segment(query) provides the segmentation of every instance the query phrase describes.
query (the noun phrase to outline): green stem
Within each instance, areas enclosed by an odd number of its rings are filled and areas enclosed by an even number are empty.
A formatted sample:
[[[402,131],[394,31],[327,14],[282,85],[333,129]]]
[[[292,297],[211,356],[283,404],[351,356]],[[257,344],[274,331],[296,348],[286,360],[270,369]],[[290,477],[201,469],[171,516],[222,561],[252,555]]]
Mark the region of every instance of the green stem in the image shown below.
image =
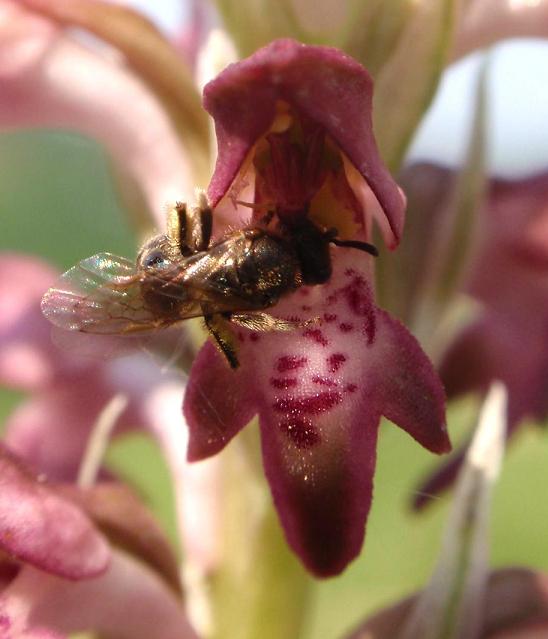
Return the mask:
[[[288,548],[274,509],[269,489],[263,475],[257,429],[250,426],[223,452],[223,563],[212,579],[211,585],[213,628],[211,639],[275,639],[300,636],[307,610],[312,581]]]

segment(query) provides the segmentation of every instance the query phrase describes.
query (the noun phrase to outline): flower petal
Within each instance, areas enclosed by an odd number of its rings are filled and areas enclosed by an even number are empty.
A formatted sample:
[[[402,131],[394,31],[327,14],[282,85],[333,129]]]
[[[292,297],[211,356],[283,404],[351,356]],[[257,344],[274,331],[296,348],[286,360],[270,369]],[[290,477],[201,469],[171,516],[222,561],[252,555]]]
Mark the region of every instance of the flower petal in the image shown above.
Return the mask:
[[[446,452],[450,446],[444,423],[444,399],[443,390],[430,362],[407,330],[384,312],[374,308],[365,283],[355,269],[345,267],[338,260],[328,291],[316,289],[300,300],[306,302],[302,307],[320,310],[314,304],[315,295],[324,302],[320,307],[324,322],[321,328],[287,336],[260,336],[261,365],[255,363],[255,377],[263,398],[259,408],[265,470],[289,543],[311,571],[320,576],[336,575],[357,555],[363,542],[364,528],[371,500],[377,430],[381,413],[386,414],[427,448],[436,452]]]
[[[209,340],[201,349],[192,367],[183,405],[183,411],[189,427],[188,461],[197,461],[218,453],[257,413],[253,393],[254,387],[243,367],[235,371],[229,367],[224,358]]]
[[[377,311],[378,328],[373,356],[376,360],[371,366],[377,365],[380,371],[383,413],[386,417],[402,428],[427,449],[436,453],[447,453],[451,448],[445,422],[445,397],[442,385],[431,363],[416,340],[401,323],[382,310]]]
[[[485,393],[492,380],[502,380],[508,389],[508,436],[512,435],[526,417],[543,420],[548,413],[547,392],[548,351],[546,347],[546,334],[548,283],[546,272],[548,257],[545,228],[548,196],[548,181],[546,172],[521,180],[490,180],[486,202],[481,212],[475,249],[464,284],[465,290],[480,305],[477,312],[446,347],[438,368],[449,399],[471,392]],[[450,171],[432,166],[418,165],[408,171],[409,185],[421,185],[419,203],[424,218],[436,217],[437,223],[446,216],[449,188],[455,177]],[[428,497],[440,492],[453,482],[464,452],[460,452],[448,459],[421,483],[415,507],[420,508],[429,503]],[[412,193],[411,201],[419,195]]]
[[[79,509],[55,494],[53,490],[33,477],[7,449],[2,447],[0,451],[0,545],[3,550],[50,573],[72,579],[83,579],[98,575],[106,569],[109,559],[109,549],[103,537]]]
[[[50,630],[42,628],[25,628],[26,622],[22,613],[18,614],[16,606],[8,606],[16,609],[8,611],[5,601],[0,600],[0,617],[1,621],[0,632],[1,639],[67,639],[66,636]]]
[[[40,301],[44,292],[52,283],[56,275],[54,269],[37,259],[9,252],[0,253],[0,307],[3,311],[0,315],[0,379],[2,383],[15,388],[32,389],[48,383],[64,364],[62,355],[51,345],[50,328],[40,313]]]
[[[115,544],[147,564],[161,576],[179,595],[181,588],[178,562],[167,538],[150,512],[131,489],[123,484],[114,482],[103,482],[86,489],[80,489],[71,484],[58,485],[56,489],[58,493],[81,508],[104,534]]]
[[[396,245],[403,229],[404,205],[396,184],[382,163],[374,140],[371,121],[372,82],[366,71],[354,60],[340,51],[329,47],[307,46],[288,39],[275,41],[241,62],[231,65],[204,88],[204,105],[215,121],[219,152],[216,167],[207,192],[214,207],[226,193],[251,149],[261,136],[266,134],[276,115],[276,103],[281,100],[289,104],[294,110],[322,126],[372,189],[388,220],[393,236],[391,244]]]
[[[548,412],[546,389],[548,382],[546,374],[548,358],[544,333],[538,334],[534,331],[526,332],[511,324],[500,314],[487,312],[459,335],[443,357],[439,369],[449,400],[470,392],[485,393],[492,380],[502,380],[508,389],[508,421],[507,438],[511,437],[519,427],[523,419],[528,416],[542,420]],[[420,483],[412,506],[418,510],[432,503],[432,498],[449,488],[455,480],[467,450],[467,443],[443,462]]]
[[[376,454],[376,443],[379,419],[365,398],[355,405],[353,415],[345,415],[340,422],[335,415],[329,415],[330,420],[315,419],[314,423],[304,415],[280,421],[280,415],[266,407],[261,413],[261,436],[265,473],[270,484],[274,500],[289,543],[310,571],[320,577],[332,576],[340,573],[359,553],[364,539],[366,518],[371,504]]]
[[[30,628],[46,628],[67,634],[92,630],[101,636],[123,639],[197,639],[185,615],[182,602],[156,573],[125,553],[117,551],[113,553],[110,568],[100,577],[77,583],[42,573],[27,567],[3,594],[2,599],[3,606],[8,612],[16,610],[20,600],[31,602],[27,623]]]
[[[0,7],[0,81],[2,85],[2,99],[0,103],[0,128],[48,126],[77,130],[102,142],[117,161],[118,166],[127,170],[144,193],[149,210],[160,219],[165,203],[193,193],[188,181],[190,176],[185,156],[168,117],[157,100],[134,75],[116,61],[82,46],[68,36],[63,35],[48,21],[37,17],[14,3],[6,1]]]
[[[509,425],[511,429],[526,416],[543,419],[548,411],[548,405],[545,391],[547,382],[546,373],[546,363],[548,359],[546,348],[545,333],[528,332],[521,327],[515,326],[500,314],[487,312],[457,338],[445,354],[440,366],[440,373],[450,398],[457,397],[471,391],[485,392],[492,380],[498,379],[504,382],[509,392]]]

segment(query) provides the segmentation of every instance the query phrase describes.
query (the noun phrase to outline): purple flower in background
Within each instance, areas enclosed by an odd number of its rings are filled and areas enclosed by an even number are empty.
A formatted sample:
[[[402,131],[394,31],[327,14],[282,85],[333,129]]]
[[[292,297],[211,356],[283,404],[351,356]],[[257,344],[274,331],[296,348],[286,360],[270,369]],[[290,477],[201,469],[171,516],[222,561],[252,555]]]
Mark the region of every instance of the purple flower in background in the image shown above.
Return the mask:
[[[265,471],[288,542],[310,571],[322,577],[337,574],[359,553],[371,500],[378,426],[382,414],[399,425],[425,447],[438,454],[451,449],[444,423],[444,394],[439,380],[417,342],[400,323],[374,305],[371,256],[343,246],[331,250],[332,276],[323,286],[303,287],[276,306],[274,314],[301,321],[319,319],[308,327],[282,334],[238,330],[240,369],[233,372],[210,342],[203,347],[192,368],[183,408],[190,428],[189,459],[200,460],[219,452],[255,415],[259,415]],[[290,40],[279,40],[227,69],[205,88],[204,104],[215,120],[219,155],[208,193],[216,214],[239,226],[258,220],[268,209],[291,228],[310,220],[323,227],[335,227],[343,240],[368,241],[374,215],[389,246],[396,247],[403,224],[404,199],[378,156],[371,128],[372,83],[366,71],[353,59],[332,48],[302,45]]]
[[[42,474],[37,476],[2,444],[0,454],[0,622],[0,637],[29,637],[58,638],[69,633],[95,629],[106,636],[127,637],[150,637],[151,633],[164,639],[196,638],[183,611],[176,561],[167,541],[151,516],[129,490],[118,484],[100,484],[87,489],[48,483]],[[109,547],[107,535],[116,541],[116,547]]]
[[[548,412],[548,341],[548,246],[546,242],[546,231],[548,207],[548,175],[543,173],[523,180],[492,179],[489,184],[485,202],[478,221],[478,238],[464,284],[464,291],[480,305],[476,318],[459,333],[447,348],[441,360],[439,369],[449,400],[470,392],[484,393],[494,379],[503,381],[508,390],[508,436],[512,435],[525,419],[544,420]],[[455,174],[441,167],[417,164],[403,173],[403,183],[410,196],[420,197],[421,212],[427,220],[442,219]],[[466,445],[449,458],[421,485],[415,500],[415,508],[429,503],[429,496],[437,494],[453,483],[466,451]]]

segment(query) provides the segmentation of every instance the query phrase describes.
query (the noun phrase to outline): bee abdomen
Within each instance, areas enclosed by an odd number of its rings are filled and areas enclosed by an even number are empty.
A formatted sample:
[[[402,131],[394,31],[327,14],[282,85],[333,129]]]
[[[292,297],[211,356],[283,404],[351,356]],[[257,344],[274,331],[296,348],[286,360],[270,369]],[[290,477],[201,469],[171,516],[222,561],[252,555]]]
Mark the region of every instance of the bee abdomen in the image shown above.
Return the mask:
[[[250,245],[237,265],[237,274],[240,285],[251,297],[261,301],[262,306],[266,307],[276,303],[281,296],[294,290],[300,285],[300,271],[296,254],[286,242],[278,238],[265,233],[251,239]]]

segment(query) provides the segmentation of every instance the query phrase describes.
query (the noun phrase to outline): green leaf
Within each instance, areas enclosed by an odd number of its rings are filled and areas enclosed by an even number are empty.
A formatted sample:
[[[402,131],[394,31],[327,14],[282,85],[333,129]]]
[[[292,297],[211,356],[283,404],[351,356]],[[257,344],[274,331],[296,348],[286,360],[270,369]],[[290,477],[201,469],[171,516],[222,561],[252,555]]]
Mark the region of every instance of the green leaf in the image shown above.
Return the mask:
[[[384,161],[394,173],[398,170],[413,134],[422,117],[429,105],[435,92],[450,49],[454,25],[454,0],[421,0],[414,3],[414,11],[407,19],[394,47],[393,52],[380,68],[375,78],[374,107],[373,111],[375,135]]]
[[[466,639],[479,636],[483,619],[485,590],[488,574],[488,525],[492,487],[498,476],[503,456],[506,430],[507,392],[501,383],[496,382],[492,386],[482,407],[477,428],[463,468],[459,476],[452,508],[447,524],[438,563],[429,583],[419,597],[404,626],[400,639]]]
[[[304,31],[294,11],[292,0],[214,0],[227,30],[232,38],[241,57],[245,57],[250,55],[259,48],[278,38],[289,37],[297,39],[303,42],[310,42],[314,39]]]
[[[486,69],[482,70],[478,80],[474,116],[469,136],[468,148],[460,171],[426,163],[418,163],[405,168],[400,174],[399,181],[407,196],[407,226],[399,250],[382,261],[382,276],[379,280],[378,293],[382,303],[407,323],[432,356],[445,348],[451,336],[473,319],[478,308],[472,300],[463,296],[464,278],[468,270],[485,199],[486,95]]]
[[[346,13],[346,22],[339,46],[362,63],[375,78],[393,53],[409,21],[414,15],[413,3],[408,0],[354,0],[349,3]]]

